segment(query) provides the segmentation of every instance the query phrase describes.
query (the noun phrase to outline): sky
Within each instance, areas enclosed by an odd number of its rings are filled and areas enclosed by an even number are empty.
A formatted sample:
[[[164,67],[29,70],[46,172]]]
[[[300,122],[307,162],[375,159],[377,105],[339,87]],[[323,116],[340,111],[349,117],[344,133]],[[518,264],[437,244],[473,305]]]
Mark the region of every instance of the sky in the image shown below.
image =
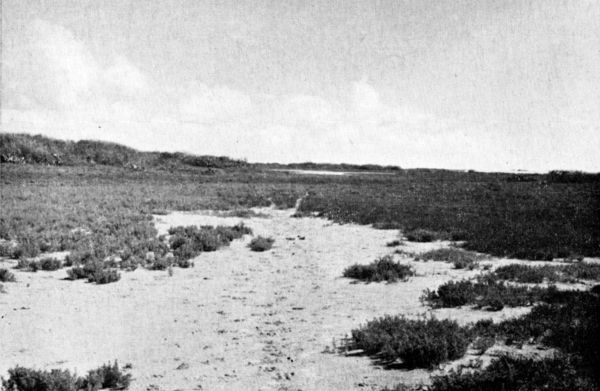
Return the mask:
[[[409,0],[199,1],[169,0],[2,0],[2,69],[1,116],[2,132],[23,132],[73,140],[93,139],[117,142],[143,150],[177,151],[244,158],[252,162],[339,162],[490,171],[545,171],[555,169],[600,171],[600,2],[595,0],[447,1]]]

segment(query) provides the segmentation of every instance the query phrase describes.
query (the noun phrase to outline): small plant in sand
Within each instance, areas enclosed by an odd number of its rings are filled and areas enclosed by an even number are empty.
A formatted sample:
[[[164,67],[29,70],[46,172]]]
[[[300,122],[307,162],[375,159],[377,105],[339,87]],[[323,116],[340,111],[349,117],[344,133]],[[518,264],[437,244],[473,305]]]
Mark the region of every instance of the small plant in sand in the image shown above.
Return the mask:
[[[394,282],[399,280],[404,281],[409,277],[414,275],[414,271],[409,265],[405,265],[394,261],[392,255],[387,255],[380,258],[368,265],[363,265],[355,264],[345,269],[343,275],[345,277],[367,282],[376,282],[383,281]]]
[[[387,247],[394,247],[401,246],[403,244],[402,241],[398,240],[394,240],[387,243],[386,244]]]
[[[464,355],[471,340],[471,335],[469,327],[461,327],[454,321],[431,318],[426,320],[411,320],[401,316],[385,316],[371,321],[361,328],[353,330],[348,344],[349,349],[354,350],[361,349],[366,355],[373,356],[391,363],[399,359],[406,368],[431,368],[445,361],[457,359]]]
[[[271,249],[273,245],[275,240],[271,237],[270,237],[257,236],[257,237],[252,239],[248,246],[249,246],[252,251],[261,252],[266,251]]]
[[[418,259],[426,261],[439,261],[452,263],[456,269],[467,269],[471,270],[477,268],[479,261],[484,257],[476,253],[457,248],[443,248],[439,249],[433,250],[424,253],[418,256]]]
[[[0,282],[16,282],[16,279],[13,273],[6,269],[2,268],[0,270]]]
[[[408,241],[415,242],[430,242],[438,240],[442,240],[446,239],[446,235],[442,233],[426,229],[418,228],[405,232],[405,236]]]

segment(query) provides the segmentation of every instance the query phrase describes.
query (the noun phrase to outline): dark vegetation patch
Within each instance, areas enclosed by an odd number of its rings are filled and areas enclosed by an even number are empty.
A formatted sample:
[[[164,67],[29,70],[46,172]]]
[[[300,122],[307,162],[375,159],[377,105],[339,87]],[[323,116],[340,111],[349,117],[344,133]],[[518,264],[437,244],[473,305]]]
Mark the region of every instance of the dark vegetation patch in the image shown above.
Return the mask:
[[[486,276],[476,281],[468,280],[454,281],[450,281],[441,285],[435,290],[426,289],[423,294],[422,298],[424,302],[435,308],[446,308],[457,307],[465,305],[473,305],[478,308],[482,308],[494,311],[500,310],[505,307],[529,306],[535,304],[536,302],[553,300],[557,291],[555,287],[534,287],[511,285]]]
[[[535,266],[519,264],[512,264],[500,267],[495,270],[492,275],[494,278],[524,283],[560,282],[571,283],[580,280],[600,280],[600,264],[594,263],[580,262],[567,265],[552,266],[548,265],[539,266]]]
[[[403,244],[402,241],[398,240],[394,240],[387,243],[386,244],[387,247],[394,247],[401,246]]]
[[[456,269],[467,269],[471,270],[476,268],[478,265],[480,260],[484,259],[484,257],[476,253],[458,248],[442,248],[423,253],[417,256],[417,259],[428,261],[439,261],[452,263]]]
[[[406,368],[431,368],[443,362],[460,358],[464,355],[471,340],[470,329],[459,326],[456,322],[448,320],[438,320],[434,318],[426,320],[411,320],[398,316],[385,316],[371,321],[359,329],[352,330],[352,335],[346,347],[352,350],[360,349],[365,354],[373,357],[382,362],[390,365],[398,361]]]
[[[16,279],[13,273],[8,270],[4,268],[0,268],[0,282],[16,282]]]
[[[367,282],[378,282],[383,281],[394,282],[399,280],[404,281],[415,274],[413,269],[409,265],[405,265],[394,261],[392,256],[388,255],[382,257],[367,265],[363,265],[355,264],[345,269],[343,273],[343,277],[351,278]]]
[[[123,372],[116,361],[113,365],[109,364],[104,365],[96,369],[90,370],[85,377],[80,377],[68,370],[53,369],[49,371],[22,367],[18,366],[8,370],[8,379],[2,379],[2,384],[3,390],[10,391],[93,391],[104,389],[127,389],[131,382],[131,375]]]
[[[204,226],[200,227],[194,226],[180,227],[171,227],[168,232],[171,236],[169,240],[170,247],[174,255],[177,262],[185,266],[184,262],[199,255],[200,253],[205,252],[215,251],[221,247],[229,245],[233,240],[238,239],[247,234],[251,234],[253,231],[242,223],[232,227],[220,226],[215,227],[211,226]]]
[[[449,236],[445,233],[437,232],[432,230],[420,228],[412,229],[404,233],[407,240],[413,242],[430,242],[440,240],[444,240]]]
[[[271,249],[275,241],[273,238],[269,237],[257,236],[258,237],[252,239],[248,246],[252,251],[261,252],[266,251]]]
[[[35,272],[39,270],[48,271],[54,271],[59,269],[63,266],[61,261],[57,259],[49,257],[38,260],[39,261],[24,259],[20,259],[15,267],[16,268],[24,271],[28,271]]]
[[[315,213],[336,221],[380,225],[399,228],[406,232],[425,230],[452,240],[464,240],[467,249],[494,255],[531,259],[543,259],[600,255],[600,182],[597,175],[555,173],[548,175],[527,175],[528,181],[511,181],[512,174],[465,172],[437,170],[397,170],[395,175],[358,175],[334,177],[295,176],[273,171],[262,171],[264,165],[232,164],[220,158],[194,160],[192,165],[182,163],[183,154],[141,153],[116,144],[88,142],[65,144],[61,141],[22,135],[2,134],[0,138],[0,151],[5,157],[16,156],[26,162],[54,164],[64,147],[73,149],[73,165],[51,166],[19,164],[2,164],[3,207],[0,213],[0,239],[6,240],[1,247],[5,255],[15,258],[36,256],[39,252],[90,249],[101,259],[129,248],[135,255],[143,257],[156,233],[151,223],[151,211],[213,209],[238,209],[271,205],[271,200],[278,206],[292,207],[298,198],[309,193],[300,206],[300,212],[307,214]],[[131,169],[131,163],[143,155],[152,157],[157,163],[143,166],[145,170]],[[205,175],[209,167],[215,175]]]
[[[505,355],[495,360],[483,370],[475,371],[454,371],[449,374],[435,377],[429,391],[503,391],[510,390],[533,391],[543,390],[552,391],[592,391],[597,389],[592,381],[583,376],[578,376],[577,368],[570,357],[559,355],[554,357],[541,359]]]

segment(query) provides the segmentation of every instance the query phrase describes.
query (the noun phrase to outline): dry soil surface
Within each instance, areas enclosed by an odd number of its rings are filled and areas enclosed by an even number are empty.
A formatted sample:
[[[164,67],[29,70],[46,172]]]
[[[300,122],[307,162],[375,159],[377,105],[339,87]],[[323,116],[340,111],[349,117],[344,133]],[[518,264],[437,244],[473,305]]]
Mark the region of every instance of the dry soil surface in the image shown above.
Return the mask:
[[[164,272],[139,270],[123,273],[120,282],[106,285],[64,280],[65,271],[31,273],[14,271],[19,282],[4,284],[8,293],[0,295],[0,376],[16,365],[49,369],[58,367],[75,370],[80,374],[103,363],[117,359],[121,365],[131,363],[132,390],[351,390],[379,389],[400,382],[417,383],[427,380],[432,373],[424,370],[390,370],[378,367],[370,358],[333,353],[352,329],[375,317],[387,314],[402,314],[411,317],[433,314],[464,323],[484,318],[501,319],[522,314],[528,309],[520,308],[493,313],[463,309],[432,311],[420,303],[419,298],[426,287],[432,289],[448,280],[469,276],[476,272],[453,270],[451,265],[439,262],[417,262],[397,256],[399,260],[413,265],[418,274],[407,282],[363,284],[341,277],[343,270],[353,263],[367,263],[392,251],[385,243],[398,238],[398,231],[374,229],[366,226],[334,224],[321,218],[291,218],[295,210],[255,209],[268,217],[242,219],[211,212],[177,213],[155,217],[157,230],[163,234],[171,225],[233,225],[243,220],[255,233],[275,238],[274,249],[261,253],[253,252],[246,246],[252,237],[247,236],[216,252],[204,253],[195,259],[195,268],[174,270],[173,277]],[[406,244],[403,250],[419,252],[448,243]]]

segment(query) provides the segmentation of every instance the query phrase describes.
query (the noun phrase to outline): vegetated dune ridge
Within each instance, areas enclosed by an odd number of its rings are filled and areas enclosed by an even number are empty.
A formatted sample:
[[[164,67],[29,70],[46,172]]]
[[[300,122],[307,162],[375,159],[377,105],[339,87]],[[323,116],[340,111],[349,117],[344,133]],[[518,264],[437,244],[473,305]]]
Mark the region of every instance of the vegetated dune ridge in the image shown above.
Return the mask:
[[[132,363],[132,390],[327,390],[378,389],[401,382],[416,383],[428,380],[431,373],[424,370],[388,370],[379,368],[367,357],[350,357],[331,353],[345,334],[372,318],[386,314],[403,314],[414,317],[429,313],[464,323],[491,317],[497,320],[526,313],[527,308],[513,308],[494,313],[464,309],[431,310],[421,304],[419,298],[425,288],[434,288],[446,281],[474,275],[477,271],[454,270],[448,263],[401,261],[412,264],[418,273],[407,282],[358,284],[340,277],[345,267],[355,263],[367,263],[392,251],[385,244],[398,237],[396,230],[378,230],[365,226],[335,224],[320,218],[290,218],[294,211],[265,208],[255,210],[267,214],[266,218],[241,219],[221,216],[214,212],[176,213],[155,217],[157,230],[162,234],[171,226],[233,224],[243,221],[254,230],[254,235],[272,236],[276,240],[273,250],[261,253],[251,252],[246,246],[250,240],[248,236],[219,251],[200,254],[192,269],[175,269],[174,274],[142,270],[123,274],[120,282],[104,285],[64,281],[65,271],[31,273],[15,271],[18,281],[7,286],[8,294],[0,296],[0,375],[16,365],[49,369],[58,367],[76,370],[80,374],[104,362],[116,359],[122,364]],[[408,251],[421,251],[449,244],[438,242],[406,245]]]

